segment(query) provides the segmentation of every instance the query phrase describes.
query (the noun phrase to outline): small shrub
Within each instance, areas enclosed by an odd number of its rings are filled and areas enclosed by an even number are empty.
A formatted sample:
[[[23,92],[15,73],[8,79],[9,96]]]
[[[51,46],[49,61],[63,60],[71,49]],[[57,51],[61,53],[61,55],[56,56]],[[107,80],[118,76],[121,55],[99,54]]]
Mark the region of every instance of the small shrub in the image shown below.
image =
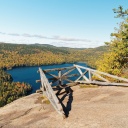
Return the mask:
[[[42,102],[45,104],[50,104],[50,101],[47,99]]]
[[[87,84],[89,85],[85,84],[80,84],[80,88],[97,88],[98,86],[97,85]]]

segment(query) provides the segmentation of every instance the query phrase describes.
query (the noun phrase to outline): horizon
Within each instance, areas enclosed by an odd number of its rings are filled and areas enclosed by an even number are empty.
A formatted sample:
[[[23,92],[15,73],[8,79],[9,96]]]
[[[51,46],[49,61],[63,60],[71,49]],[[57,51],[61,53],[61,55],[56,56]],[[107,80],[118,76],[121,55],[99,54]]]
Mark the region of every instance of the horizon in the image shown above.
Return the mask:
[[[81,48],[75,47],[77,48],[63,46],[56,46],[53,44],[44,44],[46,43],[42,44],[38,43],[32,43],[34,44],[28,43],[29,44],[25,43],[12,43],[4,42],[0,42],[0,44],[6,44],[19,45],[43,45],[41,46],[46,45],[52,46],[58,48],[63,48],[76,49],[91,49],[95,48],[93,49],[101,47],[106,47],[108,46],[104,44],[100,46],[98,46],[91,48],[92,47],[86,48]]]
[[[42,0],[36,0],[38,1],[33,0],[29,1],[29,0],[5,0],[0,2],[0,14],[1,18],[0,23],[0,42],[8,43],[21,44],[47,44],[59,47],[80,48],[93,48],[105,45],[104,42],[109,42],[111,39],[110,34],[115,31],[114,28],[119,28],[117,23],[120,23],[122,20],[118,18],[114,18],[115,15],[112,9],[114,8],[118,8],[119,5],[122,5],[126,10],[128,7],[127,0],[115,0],[111,1],[111,0],[106,1],[100,0],[95,1],[85,0],[77,1],[79,0],[46,0],[48,1]]]

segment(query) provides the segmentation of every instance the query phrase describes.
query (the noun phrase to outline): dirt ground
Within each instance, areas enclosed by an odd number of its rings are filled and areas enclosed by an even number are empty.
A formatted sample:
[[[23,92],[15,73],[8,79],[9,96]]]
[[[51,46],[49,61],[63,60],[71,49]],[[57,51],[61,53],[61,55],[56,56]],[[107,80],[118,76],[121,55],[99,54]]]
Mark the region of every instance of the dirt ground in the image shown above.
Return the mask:
[[[74,86],[76,87],[72,87],[73,92],[67,95],[63,94],[59,96],[63,103],[63,108],[67,117],[67,118],[63,119],[62,116],[57,113],[54,109],[51,104],[42,103],[42,94],[38,94],[36,93],[19,99],[1,108],[0,109],[0,128],[128,128],[128,87],[118,87],[110,86],[112,87],[105,86],[93,88],[81,88],[78,86]]]

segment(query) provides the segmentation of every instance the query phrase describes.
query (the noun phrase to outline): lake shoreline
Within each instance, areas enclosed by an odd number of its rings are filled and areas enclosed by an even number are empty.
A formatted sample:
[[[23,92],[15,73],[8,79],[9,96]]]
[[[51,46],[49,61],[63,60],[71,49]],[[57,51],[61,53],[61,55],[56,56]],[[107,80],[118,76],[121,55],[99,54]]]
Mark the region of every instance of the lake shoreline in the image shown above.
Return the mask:
[[[4,71],[7,71],[12,70],[16,68],[29,67],[35,67],[39,66],[37,67],[46,66],[50,66],[57,65],[66,64],[70,64],[81,63],[85,63],[86,65],[86,62],[65,62],[61,63],[56,63],[58,64],[54,63],[52,64],[48,64],[36,65],[30,66],[26,65],[22,66],[16,66],[8,68],[4,68]]]
[[[35,81],[40,79],[40,75],[38,74],[37,73],[39,67],[43,68],[44,69],[58,68],[67,67],[73,66],[73,64],[77,64],[82,66],[89,67],[85,62],[77,62],[73,63],[69,63],[55,64],[48,65],[38,66],[32,66],[20,67],[14,68],[10,70],[6,70],[6,72],[10,74],[12,76],[13,80],[13,82],[23,82],[27,83],[31,85],[33,90],[32,89],[32,93],[35,93],[37,89],[38,90],[40,87],[40,83],[35,83],[37,82]]]

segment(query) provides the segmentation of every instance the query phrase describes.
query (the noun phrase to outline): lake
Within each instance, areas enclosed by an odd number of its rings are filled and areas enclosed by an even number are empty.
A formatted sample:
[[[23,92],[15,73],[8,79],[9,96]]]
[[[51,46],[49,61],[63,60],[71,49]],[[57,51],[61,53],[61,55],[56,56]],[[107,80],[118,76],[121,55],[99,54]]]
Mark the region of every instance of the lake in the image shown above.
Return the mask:
[[[39,67],[41,67],[43,69],[48,69],[57,68],[68,67],[73,66],[73,63],[65,63],[67,64],[62,64],[46,65],[41,66],[29,67],[20,67],[12,69],[13,70],[8,70],[7,72],[12,75],[14,83],[15,82],[24,82],[29,83],[32,87],[33,88],[32,93],[35,93],[37,89],[38,90],[40,88],[40,84],[42,83],[35,83],[37,82],[35,81],[40,79],[40,75],[41,74],[37,73]],[[74,63],[82,66],[88,67],[85,63],[81,63],[81,62],[79,63]],[[73,73],[77,73],[78,72],[74,70]],[[72,80],[76,79],[74,78],[76,77],[72,78]],[[55,73],[54,73],[52,74],[57,74]]]

